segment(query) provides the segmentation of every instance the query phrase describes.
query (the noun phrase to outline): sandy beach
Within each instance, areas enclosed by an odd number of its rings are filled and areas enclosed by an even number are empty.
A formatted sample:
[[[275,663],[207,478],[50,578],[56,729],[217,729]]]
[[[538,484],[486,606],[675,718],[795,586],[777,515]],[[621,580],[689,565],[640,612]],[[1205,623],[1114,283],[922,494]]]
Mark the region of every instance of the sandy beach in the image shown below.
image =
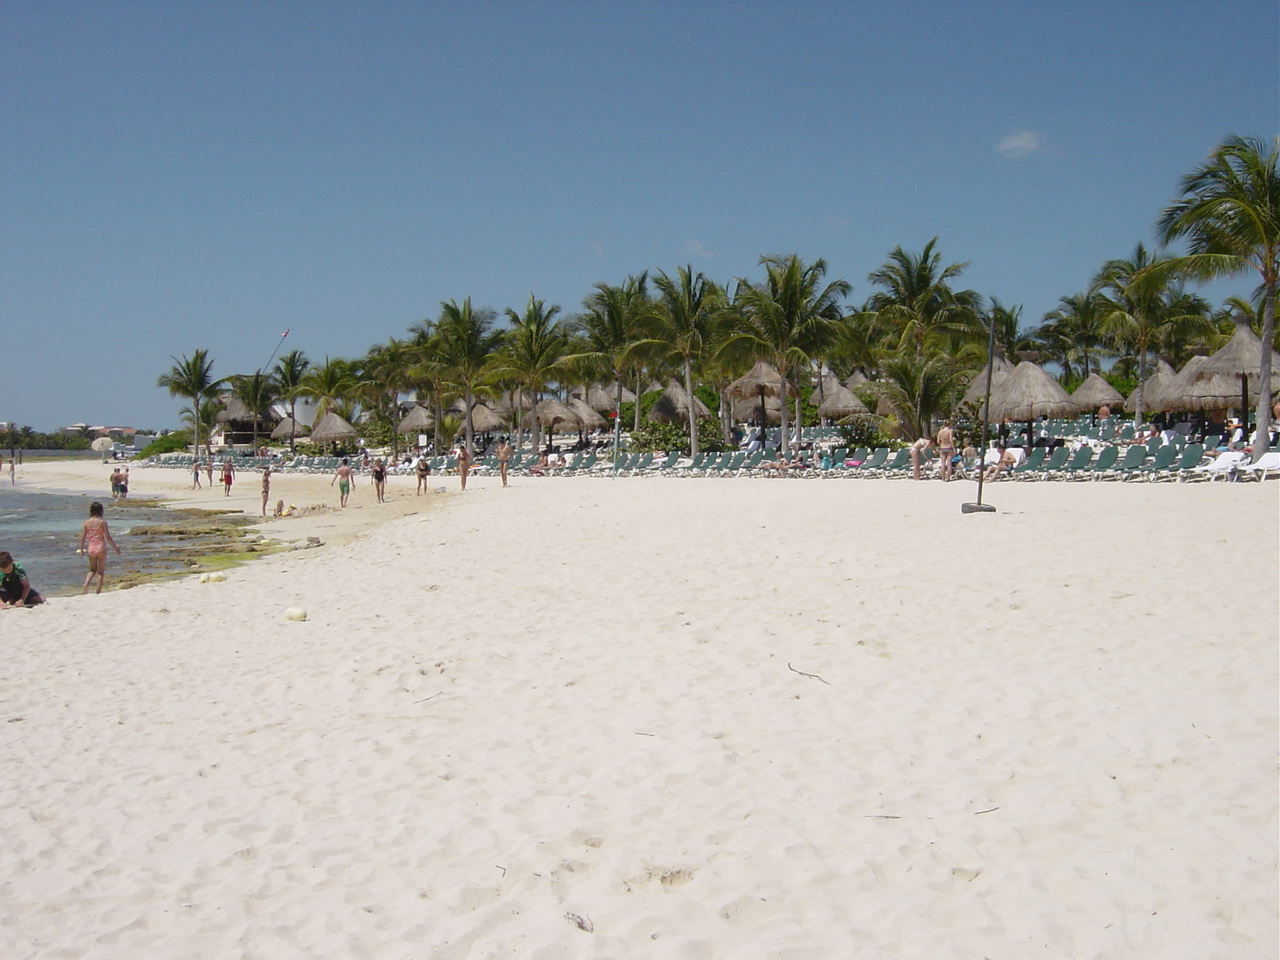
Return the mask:
[[[416,498],[413,477],[394,477],[384,506],[362,479],[349,507],[266,524],[263,531],[295,543],[319,535],[326,547],[279,554],[228,571],[225,583],[180,581],[54,601],[31,611],[0,611],[0,956],[7,958],[443,958],[716,958],[1224,958],[1277,957],[1277,778],[1280,483],[994,483],[985,492],[997,515],[962,516],[973,484],[905,481],[627,478],[474,479],[464,495],[453,477],[431,479],[447,492]],[[104,489],[100,464],[26,463],[20,485],[69,492]],[[221,490],[189,491],[189,473],[135,468],[133,493],[226,508]],[[328,477],[278,475],[271,500],[337,506]],[[230,502],[258,513],[258,476],[243,475]]]

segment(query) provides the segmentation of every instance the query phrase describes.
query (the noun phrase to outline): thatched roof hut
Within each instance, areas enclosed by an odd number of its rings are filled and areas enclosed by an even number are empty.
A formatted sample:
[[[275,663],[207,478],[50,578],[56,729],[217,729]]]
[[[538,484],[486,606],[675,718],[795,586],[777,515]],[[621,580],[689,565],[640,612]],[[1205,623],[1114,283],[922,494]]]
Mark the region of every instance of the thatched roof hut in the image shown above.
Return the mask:
[[[735,421],[761,423],[761,401],[758,395],[754,397],[744,397],[732,401],[732,414]],[[764,404],[765,421],[766,425],[776,425],[781,423],[781,399],[774,397],[765,397]]]
[[[834,386],[829,388],[824,399],[818,408],[818,416],[827,418],[839,418],[857,414],[864,414],[870,412],[863,402],[848,388],[837,382]]]
[[[690,407],[694,409],[694,415],[700,418],[710,416],[710,409],[695,396],[691,400],[684,388],[678,381],[672,380],[649,412],[648,418],[655,422],[688,422]]]
[[[434,428],[434,419],[428,408],[418,404],[403,417],[397,427],[397,434],[413,434],[423,432]]]
[[[313,427],[310,439],[315,442],[323,443],[340,441],[354,438],[358,436],[358,430],[334,411],[330,411]]]
[[[987,367],[985,366],[975,374],[962,398],[963,403],[982,403],[985,399],[987,387]],[[1015,368],[1008,360],[997,354],[994,358],[991,365],[992,375],[992,391],[993,395],[1002,382]]]
[[[1032,420],[1041,416],[1056,417],[1071,416],[1079,412],[1079,407],[1057,380],[1036,364],[1029,361],[1023,361],[1002,381],[994,387],[991,399],[991,419],[1008,418],[1015,420]]]
[[[1173,398],[1168,396],[1170,388],[1174,386],[1178,374],[1166,360],[1158,359],[1156,365],[1156,370],[1141,384],[1142,400],[1144,410],[1160,410],[1166,405],[1166,401],[1173,402]],[[1136,402],[1139,391],[1136,387],[1125,401],[1124,409],[1130,412],[1136,412]]]
[[[1122,405],[1125,397],[1106,380],[1097,373],[1092,373],[1081,383],[1071,395],[1071,399],[1077,403],[1082,410],[1095,409],[1104,405]]]
[[[574,411],[556,399],[552,398],[543,401],[538,404],[534,412],[538,423],[547,428],[552,432],[556,432],[557,428],[563,428],[558,432],[577,431],[582,428],[582,421]]]
[[[276,426],[269,437],[273,440],[283,440],[303,437],[307,435],[309,428],[286,415]]]
[[[571,397],[567,405],[579,418],[582,423],[582,429],[589,430],[595,430],[607,426],[607,421],[589,403],[578,398]]]
[[[788,380],[784,385],[781,375],[775,367],[763,361],[759,361],[745,375],[730,383],[727,389],[728,395],[733,399],[759,396],[762,391],[765,396],[781,397],[784,392],[789,399],[799,395],[796,387]]]

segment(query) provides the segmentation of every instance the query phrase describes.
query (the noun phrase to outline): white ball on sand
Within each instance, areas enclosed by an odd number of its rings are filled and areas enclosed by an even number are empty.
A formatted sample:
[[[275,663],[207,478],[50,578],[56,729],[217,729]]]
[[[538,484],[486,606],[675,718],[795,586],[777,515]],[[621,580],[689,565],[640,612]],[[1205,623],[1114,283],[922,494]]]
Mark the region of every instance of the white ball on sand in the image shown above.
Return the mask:
[[[302,608],[298,607],[291,607],[286,611],[285,618],[291,621],[306,621],[308,618],[307,612]]]

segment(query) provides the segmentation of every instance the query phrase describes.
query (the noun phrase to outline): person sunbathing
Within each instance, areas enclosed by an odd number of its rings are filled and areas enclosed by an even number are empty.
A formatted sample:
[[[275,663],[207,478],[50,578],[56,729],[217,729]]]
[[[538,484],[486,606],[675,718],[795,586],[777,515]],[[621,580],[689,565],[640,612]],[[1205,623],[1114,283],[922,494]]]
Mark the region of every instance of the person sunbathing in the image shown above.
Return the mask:
[[[999,457],[987,467],[984,477],[986,481],[993,481],[1018,464],[1019,459],[1013,447],[1008,448],[996,447]]]

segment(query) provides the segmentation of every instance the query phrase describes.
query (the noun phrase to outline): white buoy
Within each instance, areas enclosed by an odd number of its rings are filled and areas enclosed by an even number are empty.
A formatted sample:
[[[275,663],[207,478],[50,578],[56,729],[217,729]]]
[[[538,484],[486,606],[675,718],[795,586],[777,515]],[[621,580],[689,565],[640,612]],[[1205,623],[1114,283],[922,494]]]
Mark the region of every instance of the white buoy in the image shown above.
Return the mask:
[[[298,607],[291,607],[286,611],[285,618],[291,621],[306,621],[308,618],[307,612],[302,608]]]

